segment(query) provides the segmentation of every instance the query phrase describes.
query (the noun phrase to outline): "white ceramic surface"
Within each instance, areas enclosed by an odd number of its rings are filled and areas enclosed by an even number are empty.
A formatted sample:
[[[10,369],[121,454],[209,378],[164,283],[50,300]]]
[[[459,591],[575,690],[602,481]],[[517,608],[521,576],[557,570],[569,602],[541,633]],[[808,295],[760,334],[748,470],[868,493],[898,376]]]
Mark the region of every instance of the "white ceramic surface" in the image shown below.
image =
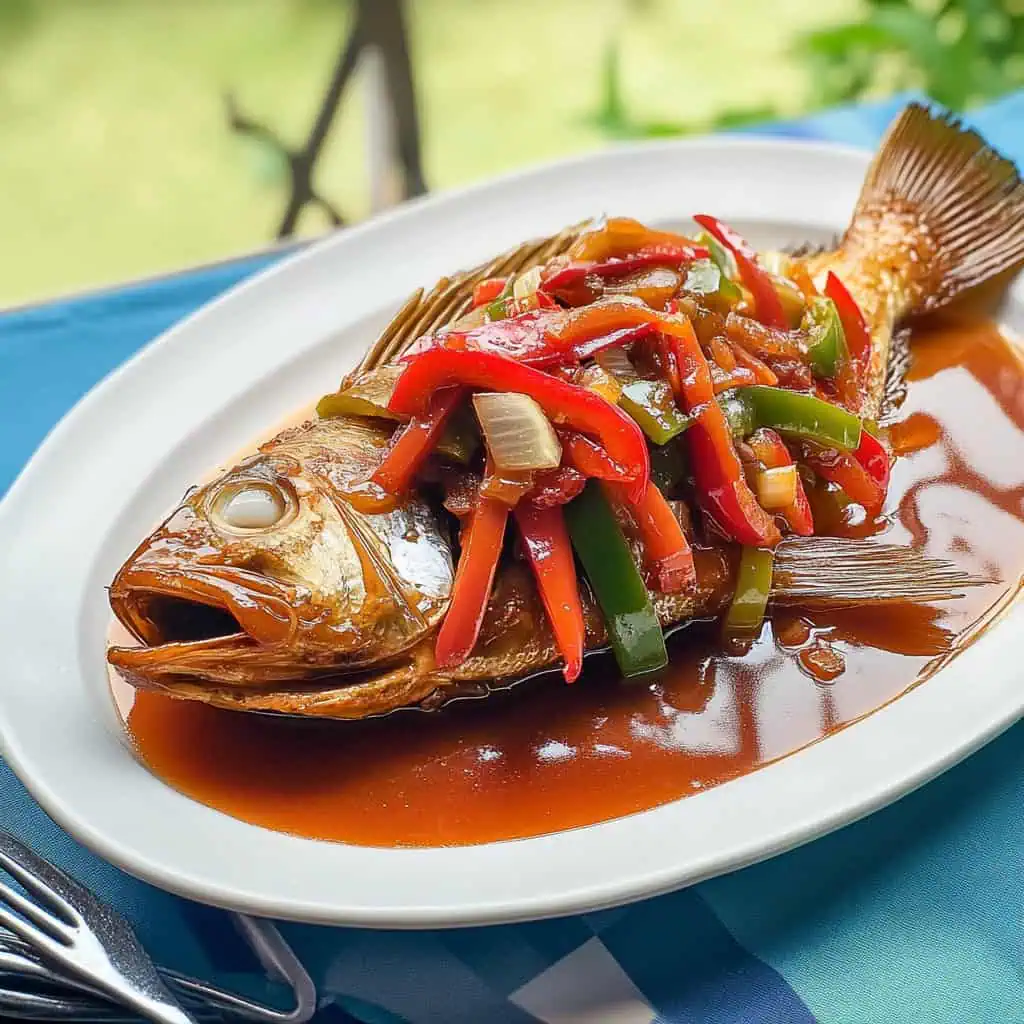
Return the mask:
[[[755,140],[707,140],[627,147],[517,175],[456,194],[430,198],[328,239],[248,282],[174,328],[93,391],[53,432],[0,506],[0,578],[18,583],[0,588],[0,731],[3,753],[43,806],[70,832],[112,862],[160,886],[200,900],[266,915],[339,924],[411,927],[497,922],[588,910],[662,892],[765,858],[847,823],[901,796],[992,738],[1024,713],[1017,643],[1024,615],[1020,606],[936,677],[860,723],[781,762],[702,794],[628,818],[541,838],[456,849],[378,850],[313,841],[259,829],[197,804],[154,778],[135,760],[122,734],[108,694],[103,649],[109,618],[104,589],[122,559],[197,477],[334,384],[411,290],[523,239],[603,211],[664,223],[681,222],[689,212],[710,210],[743,228],[756,244],[822,240],[843,228],[859,188],[867,155],[837,147]],[[1019,283],[1006,313],[1020,324],[1024,290]]]

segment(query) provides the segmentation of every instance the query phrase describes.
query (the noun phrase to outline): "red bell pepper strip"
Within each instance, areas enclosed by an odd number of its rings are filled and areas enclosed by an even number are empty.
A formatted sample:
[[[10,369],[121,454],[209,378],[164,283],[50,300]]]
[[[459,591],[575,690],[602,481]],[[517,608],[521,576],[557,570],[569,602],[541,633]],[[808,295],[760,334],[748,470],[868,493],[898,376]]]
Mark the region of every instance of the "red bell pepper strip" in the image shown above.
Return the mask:
[[[561,308],[552,296],[542,290],[538,289],[521,299],[514,299],[508,300],[511,316],[540,309],[553,309],[560,310]]]
[[[856,454],[821,448],[812,444],[805,443],[801,461],[815,471],[820,477],[839,486],[851,501],[861,505],[870,516],[877,516],[882,510],[886,494],[885,489],[859,461]],[[862,431],[862,438],[868,432]]]
[[[577,286],[589,276],[595,276],[603,280],[619,278],[649,267],[677,267],[711,256],[704,246],[692,245],[669,246],[662,245],[643,249],[628,257],[613,258],[603,262],[582,261],[574,262],[562,267],[554,266],[547,275],[542,275],[542,285],[545,290],[553,293]]]
[[[787,447],[775,431],[768,428],[761,428],[747,438],[746,443],[751,447],[759,461],[768,469],[779,468],[793,465],[793,461]],[[801,536],[811,536],[814,532],[812,511],[801,479],[797,474],[796,483],[796,493],[793,503],[780,511],[792,532]]]
[[[575,682],[582,669],[585,634],[585,626],[570,538],[560,508],[540,508],[524,500],[515,508],[514,515],[556,643],[564,661],[563,673],[567,683]]]
[[[679,522],[659,488],[652,481],[640,502],[630,502],[619,485],[608,483],[603,484],[612,500],[626,506],[635,522],[658,590],[669,595],[693,589],[696,585],[696,574],[692,550]]]
[[[411,362],[424,352],[440,348],[455,351],[476,351],[497,352],[528,364],[543,366],[574,359],[573,355],[559,347],[552,346],[548,339],[548,329],[562,322],[566,314],[562,311],[542,309],[523,313],[519,315],[486,323],[468,331],[447,331],[418,338],[401,357],[402,362]]]
[[[858,448],[854,451],[853,456],[883,491],[883,496],[887,491],[890,475],[890,463],[888,454],[880,441],[866,429],[862,429]]]
[[[457,568],[449,608],[438,633],[435,646],[435,657],[438,669],[453,669],[466,660],[477,640],[490,595],[502,547],[505,527],[509,512],[508,506],[494,499],[481,497],[462,536],[462,549]]]
[[[738,364],[752,371],[758,384],[773,386],[778,385],[778,378],[774,371],[756,356],[749,353],[739,342],[729,341]]]
[[[372,482],[392,494],[401,494],[408,490],[415,474],[425,459],[436,446],[450,416],[466,396],[462,388],[452,388],[435,395],[421,415],[416,416],[398,432],[389,450],[370,478]]]
[[[646,489],[650,474],[648,450],[641,429],[627,414],[595,393],[496,353],[476,351],[451,351],[435,349],[423,353],[409,363],[397,381],[388,405],[392,412],[411,415],[421,414],[433,394],[440,389],[460,385],[523,393],[533,398],[552,422],[594,435],[621,470],[621,482],[628,484],[630,493],[639,499]]]
[[[843,328],[848,352],[857,365],[862,369],[868,365],[872,347],[870,335],[863,315],[858,305],[840,278],[830,271],[827,276],[824,294],[834,302]]]
[[[501,277],[495,277],[486,279],[477,283],[473,291],[472,302],[473,308],[489,304],[501,296],[506,287],[507,278]]]
[[[707,512],[727,535],[742,544],[754,547],[774,547],[782,537],[772,518],[760,506],[746,481],[734,447],[729,426],[724,413],[716,401],[709,367],[689,320],[684,320],[685,329],[667,337],[667,354],[671,365],[669,377],[678,383],[677,398],[684,410],[695,416],[695,422],[687,431],[698,493]]]
[[[425,352],[440,349],[459,352],[470,351],[498,353],[530,366],[547,367],[570,364],[592,357],[604,349],[637,341],[657,333],[678,329],[678,323],[664,314],[635,303],[614,300],[598,302],[572,310],[540,309],[484,324],[466,331],[449,331],[419,338],[400,359],[404,362],[412,362]]]
[[[586,477],[612,481],[622,478],[623,471],[598,444],[586,436],[575,431],[558,431],[563,450],[563,457],[570,466]]]
[[[560,340],[556,332],[564,329],[568,312],[560,309],[545,308],[528,311],[505,319],[489,322],[468,331],[449,331],[417,339],[403,355],[401,361],[410,362],[426,351],[440,348],[452,351],[474,351],[493,352],[508,356],[527,365],[546,368],[563,364],[571,364],[593,356],[603,349],[636,341],[655,332],[655,323],[641,322],[602,333],[596,330],[588,334],[580,329],[573,335],[577,340],[571,344]]]
[[[766,325],[786,329],[789,325],[778,294],[769,274],[758,265],[755,251],[743,238],[730,227],[712,216],[701,214],[693,218],[734,255],[743,282],[753,295],[757,318]]]

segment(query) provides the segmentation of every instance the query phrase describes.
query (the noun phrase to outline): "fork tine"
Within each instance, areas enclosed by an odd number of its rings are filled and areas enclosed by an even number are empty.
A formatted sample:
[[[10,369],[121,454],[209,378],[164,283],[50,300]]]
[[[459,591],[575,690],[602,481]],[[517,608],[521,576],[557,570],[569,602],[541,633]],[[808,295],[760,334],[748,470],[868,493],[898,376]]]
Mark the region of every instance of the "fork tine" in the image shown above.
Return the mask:
[[[61,985],[106,1001],[109,997],[100,989],[56,967],[42,962],[30,953],[0,946],[0,987],[5,974],[21,978],[28,978],[43,984],[54,986]]]
[[[37,926],[27,921],[0,902],[0,925],[6,928],[46,955],[62,963],[66,960],[68,946],[63,942],[57,940]]]
[[[0,902],[5,903],[7,907],[12,908],[29,922],[53,937],[65,942],[69,939],[72,929],[63,921],[58,919],[52,914],[5,883],[0,880]]]
[[[50,970],[28,955],[12,949],[0,948],[0,983],[5,975],[17,975],[45,981],[51,980],[53,976]]]
[[[0,865],[30,893],[36,895],[64,917],[67,925],[78,925],[81,921],[81,913],[72,900],[73,892],[65,875],[9,833],[0,829]]]
[[[0,1011],[3,1020],[37,1020],[50,1021],[67,1020],[76,1022],[96,1022],[123,1019],[113,1008],[109,1009],[77,998],[61,995],[6,989],[0,985]]]

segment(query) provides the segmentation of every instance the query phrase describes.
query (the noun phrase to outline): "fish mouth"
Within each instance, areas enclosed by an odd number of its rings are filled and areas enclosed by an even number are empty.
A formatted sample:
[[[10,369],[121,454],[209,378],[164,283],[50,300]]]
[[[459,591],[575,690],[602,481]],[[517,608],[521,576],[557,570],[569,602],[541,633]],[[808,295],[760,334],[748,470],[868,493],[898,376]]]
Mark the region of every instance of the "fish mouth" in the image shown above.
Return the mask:
[[[376,671],[352,671],[356,667],[339,665],[332,651],[325,658],[295,645],[301,626],[295,604],[296,592],[284,584],[233,567],[203,566],[185,569],[131,567],[121,572],[110,588],[110,604],[116,617],[140,643],[135,646],[111,646],[107,652],[108,663],[132,686],[231,708],[289,712],[289,708],[361,704],[351,691],[409,692],[433,689],[413,669],[411,660],[389,662]],[[333,679],[330,701],[320,691],[318,680]]]
[[[140,589],[131,592],[122,602],[123,614],[115,606],[115,612],[122,623],[150,648],[210,641],[247,635],[226,604],[201,601],[168,590]]]
[[[212,656],[267,645],[279,645],[293,636],[296,626],[296,613],[284,586],[244,570],[215,567],[191,569],[130,568],[121,573],[110,588],[110,603],[115,616],[143,646],[111,648],[110,662],[126,669],[157,669],[184,671],[195,658],[207,659]]]
[[[110,602],[116,618],[141,644],[137,646],[110,646],[107,655],[109,663],[127,680],[135,685],[160,687],[158,681],[194,674],[203,663],[228,661],[235,652],[258,646],[246,633],[226,600],[218,601],[206,594],[199,596],[183,593],[181,587],[155,579],[128,586],[124,580],[118,588],[111,587]]]

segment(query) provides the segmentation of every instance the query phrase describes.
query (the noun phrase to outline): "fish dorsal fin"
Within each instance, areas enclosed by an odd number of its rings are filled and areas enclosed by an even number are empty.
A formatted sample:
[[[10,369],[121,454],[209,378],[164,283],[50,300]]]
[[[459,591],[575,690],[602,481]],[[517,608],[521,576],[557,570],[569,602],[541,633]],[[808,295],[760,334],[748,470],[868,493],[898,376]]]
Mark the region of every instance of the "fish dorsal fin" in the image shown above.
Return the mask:
[[[471,270],[443,278],[427,293],[421,288],[410,297],[391,321],[349,377],[395,360],[418,338],[441,329],[471,309],[473,290],[476,284],[488,278],[520,273],[544,263],[569,249],[590,222],[585,222],[567,228],[553,236],[528,241]]]
[[[865,178],[855,214],[841,246],[848,252],[884,250],[884,236],[902,233],[907,245],[918,248],[915,261],[902,263],[905,273],[910,274],[914,303],[907,313],[918,314],[939,309],[961,293],[1024,263],[1024,186],[1014,164],[994,151],[979,134],[962,126],[951,114],[934,112],[919,103],[911,103],[890,126]]]

